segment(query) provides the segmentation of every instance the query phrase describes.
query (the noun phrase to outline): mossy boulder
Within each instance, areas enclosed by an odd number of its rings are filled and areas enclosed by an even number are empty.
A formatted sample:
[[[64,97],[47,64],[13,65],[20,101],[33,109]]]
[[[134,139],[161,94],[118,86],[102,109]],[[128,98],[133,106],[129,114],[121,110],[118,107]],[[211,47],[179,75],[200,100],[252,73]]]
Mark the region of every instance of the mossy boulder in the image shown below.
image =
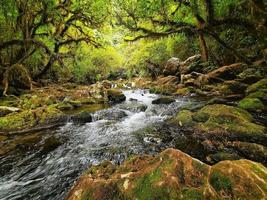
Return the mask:
[[[251,111],[262,111],[266,109],[263,103],[257,98],[245,98],[239,102],[239,107],[246,110]]]
[[[255,98],[259,99],[264,102],[267,102],[267,93],[263,91],[258,91],[251,93],[246,97],[249,98]]]
[[[32,110],[27,110],[17,113],[12,113],[3,117],[0,117],[0,131],[6,132],[19,130],[31,128],[35,126],[41,125],[45,125],[53,123],[57,123],[61,121],[64,117],[64,114],[53,106],[46,106],[44,107],[39,108]]]
[[[107,92],[108,101],[115,103],[119,103],[125,101],[126,99],[126,97],[120,90],[116,89],[108,89]]]
[[[193,117],[192,119],[193,113],[191,111],[187,110],[184,110],[180,111],[177,115],[176,114],[175,121],[177,121],[180,126],[190,126],[194,124]]]
[[[92,122],[92,115],[91,115],[92,113],[87,111],[83,111],[83,112],[77,114],[70,117],[71,121],[75,123],[76,124],[82,124],[90,122]]]
[[[252,84],[256,82],[262,78],[263,76],[260,70],[255,67],[251,68],[249,68],[245,70],[239,74],[238,74],[237,78],[238,77],[243,83]]]
[[[213,137],[233,139],[237,139],[243,141],[255,141],[261,143],[267,139],[266,128],[263,126],[253,123],[253,119],[251,115],[246,111],[240,108],[219,104],[215,104],[213,105],[209,105],[204,107],[195,113],[195,118],[202,118],[203,122],[199,123],[195,127],[196,132],[200,132],[200,134],[204,134],[206,136]],[[204,118],[206,120],[204,123]]]
[[[248,94],[253,92],[260,91],[264,91],[266,94],[267,90],[267,78],[263,79],[261,79],[261,80],[249,86],[246,91]]]
[[[175,100],[173,97],[161,97],[152,101],[152,104],[170,104],[176,101]]]
[[[66,198],[68,200],[77,200],[90,199],[94,200],[105,199],[124,200],[122,199],[132,200],[136,199],[141,200],[155,199],[159,200],[176,199],[183,199],[187,200],[204,199],[265,199],[267,191],[266,183],[267,179],[267,170],[263,165],[246,160],[232,161],[223,161],[213,166],[207,165],[178,150],[168,149],[155,156],[135,156],[130,158],[121,165],[118,166],[108,162],[99,166],[95,166],[79,179]]]

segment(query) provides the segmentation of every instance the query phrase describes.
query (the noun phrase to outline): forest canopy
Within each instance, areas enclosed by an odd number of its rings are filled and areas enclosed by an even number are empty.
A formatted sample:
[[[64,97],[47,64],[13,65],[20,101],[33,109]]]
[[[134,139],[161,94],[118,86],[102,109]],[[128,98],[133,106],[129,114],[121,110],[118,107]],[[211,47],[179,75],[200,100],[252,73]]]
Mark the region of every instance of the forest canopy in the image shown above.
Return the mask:
[[[62,82],[71,81],[79,83],[93,83],[99,80],[122,77],[145,76],[148,72],[146,68],[146,60],[149,59],[158,65],[163,65],[169,58],[174,56],[182,59],[200,53],[203,61],[215,66],[233,63],[239,61],[249,64],[264,57],[264,51],[267,41],[267,18],[266,1],[260,0],[239,1],[233,0],[136,0],[42,0],[0,0],[0,70],[1,90],[4,95],[8,94],[9,86],[24,89],[32,89],[32,83],[39,83],[45,80],[52,82]]]

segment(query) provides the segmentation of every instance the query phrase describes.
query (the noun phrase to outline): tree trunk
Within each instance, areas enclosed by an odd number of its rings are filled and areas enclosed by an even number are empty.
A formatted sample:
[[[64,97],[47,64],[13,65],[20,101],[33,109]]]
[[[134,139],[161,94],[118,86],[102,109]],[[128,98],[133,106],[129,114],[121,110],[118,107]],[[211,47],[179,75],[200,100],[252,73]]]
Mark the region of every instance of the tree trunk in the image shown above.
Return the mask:
[[[207,62],[208,60],[208,51],[206,43],[204,36],[204,34],[202,33],[200,33],[199,36],[200,47],[202,60],[203,62]]]

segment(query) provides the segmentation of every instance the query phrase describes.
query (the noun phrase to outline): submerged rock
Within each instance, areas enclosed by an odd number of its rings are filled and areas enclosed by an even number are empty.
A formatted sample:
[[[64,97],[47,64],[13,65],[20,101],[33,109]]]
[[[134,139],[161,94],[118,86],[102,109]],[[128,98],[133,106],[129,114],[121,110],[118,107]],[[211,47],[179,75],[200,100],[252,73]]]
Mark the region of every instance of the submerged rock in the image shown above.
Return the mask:
[[[132,112],[143,112],[147,109],[147,105],[145,105],[141,103],[139,103],[135,101],[131,102],[130,104],[128,103],[119,105],[119,109],[128,110]]]
[[[176,101],[175,100],[173,97],[161,97],[152,101],[152,104],[170,104]]]
[[[68,200],[75,200],[90,199],[94,200],[109,199],[137,199],[141,200],[156,199],[224,199],[228,198],[233,199],[265,199],[267,191],[266,183],[267,179],[267,170],[263,165],[246,160],[230,161],[223,161],[213,166],[207,165],[178,150],[168,149],[154,157],[152,156],[136,156],[128,159],[126,162],[119,166],[114,165],[110,162],[106,162],[98,166],[94,166],[84,175],[79,179],[66,198]]]
[[[101,110],[94,114],[94,118],[97,120],[119,120],[127,116],[128,116],[126,112],[125,111],[121,109],[113,108],[114,109],[105,110]]]

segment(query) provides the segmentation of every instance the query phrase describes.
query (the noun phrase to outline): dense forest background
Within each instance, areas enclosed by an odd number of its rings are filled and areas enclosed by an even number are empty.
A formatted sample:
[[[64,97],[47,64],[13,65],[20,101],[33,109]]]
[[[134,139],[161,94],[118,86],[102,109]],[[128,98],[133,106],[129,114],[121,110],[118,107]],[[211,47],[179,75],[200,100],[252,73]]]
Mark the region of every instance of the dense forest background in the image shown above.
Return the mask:
[[[0,71],[1,95],[16,94],[25,89],[30,89],[35,85],[44,85],[50,83],[56,83],[73,82],[81,84],[91,84],[99,80],[123,78],[129,78],[135,76],[146,76],[150,74],[146,64],[148,60],[161,68],[170,57],[177,57],[183,60],[192,55],[201,54],[203,68],[207,71],[225,65],[240,61],[250,64],[258,60],[264,59],[266,55],[267,29],[267,2],[262,0],[130,0],[13,0],[0,0]]]

